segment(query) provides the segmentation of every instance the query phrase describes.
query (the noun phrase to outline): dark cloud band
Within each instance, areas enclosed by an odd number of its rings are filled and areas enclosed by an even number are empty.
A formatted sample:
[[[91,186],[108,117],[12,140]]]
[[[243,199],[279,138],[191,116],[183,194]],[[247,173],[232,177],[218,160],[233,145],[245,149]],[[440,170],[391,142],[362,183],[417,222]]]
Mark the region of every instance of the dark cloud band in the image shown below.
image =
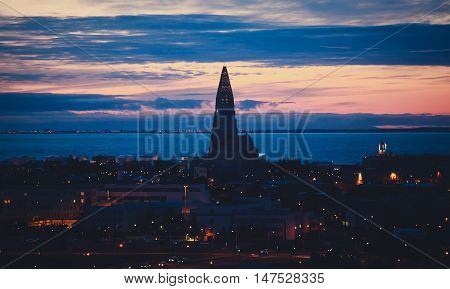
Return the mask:
[[[64,18],[40,17],[36,19],[45,26],[59,33],[62,37],[54,35],[37,24],[22,19],[2,18],[0,29],[0,53],[7,53],[23,59],[69,59],[86,62],[97,61],[63,39],[67,39],[105,61],[117,63],[132,63],[174,61],[216,62],[221,61],[263,61],[273,65],[334,65],[342,63],[399,29],[403,25],[375,26],[314,26],[310,27],[294,26],[275,26],[267,23],[251,22],[244,18],[225,16],[199,15],[183,15],[161,16],[145,16],[92,17],[82,18]],[[450,65],[450,25],[425,25],[415,24],[351,62],[355,64],[373,64],[432,65]],[[155,77],[175,77],[170,74]]]

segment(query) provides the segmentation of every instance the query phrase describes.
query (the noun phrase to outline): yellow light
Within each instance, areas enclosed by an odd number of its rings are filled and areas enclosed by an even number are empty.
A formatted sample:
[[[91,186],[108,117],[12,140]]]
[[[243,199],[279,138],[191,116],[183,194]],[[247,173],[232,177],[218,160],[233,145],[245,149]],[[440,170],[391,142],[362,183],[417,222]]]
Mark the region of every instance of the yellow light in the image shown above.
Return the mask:
[[[398,180],[398,176],[395,172],[391,172],[390,176],[389,177],[391,181],[397,181]]]
[[[358,172],[358,175],[356,185],[361,185],[363,184],[363,180],[362,173],[360,172]]]

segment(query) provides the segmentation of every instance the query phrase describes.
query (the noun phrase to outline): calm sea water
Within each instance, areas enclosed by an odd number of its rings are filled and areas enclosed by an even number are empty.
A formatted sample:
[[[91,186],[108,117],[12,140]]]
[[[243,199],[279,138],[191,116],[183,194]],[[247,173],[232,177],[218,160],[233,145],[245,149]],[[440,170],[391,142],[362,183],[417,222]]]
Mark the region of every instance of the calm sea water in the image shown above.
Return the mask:
[[[206,152],[209,146],[209,134],[165,134],[161,135],[149,134],[117,133],[115,134],[48,134],[0,135],[0,159],[23,156],[30,156],[41,159],[47,156],[57,156],[82,155],[91,157],[95,155],[151,155],[158,154],[162,158],[200,155]],[[376,154],[379,141],[387,142],[389,150],[399,154],[441,154],[450,155],[450,133],[320,133],[290,134],[283,133],[275,134],[262,134],[251,134],[259,151],[266,154],[272,160],[284,158],[307,158],[313,161],[332,161],[336,163],[351,164],[360,162],[362,157]]]

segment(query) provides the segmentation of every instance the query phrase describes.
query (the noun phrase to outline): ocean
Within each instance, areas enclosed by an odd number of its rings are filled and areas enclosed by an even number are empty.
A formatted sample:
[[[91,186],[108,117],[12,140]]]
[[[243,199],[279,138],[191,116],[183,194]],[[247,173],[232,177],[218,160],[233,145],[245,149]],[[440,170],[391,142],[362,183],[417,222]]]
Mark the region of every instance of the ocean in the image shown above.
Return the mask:
[[[48,156],[81,156],[110,155],[114,156],[125,155],[159,155],[161,159],[179,158],[185,156],[201,155],[208,151],[209,143],[209,134],[195,133],[151,134],[119,133],[91,133],[71,134],[0,134],[0,159],[6,159],[14,157],[29,156],[38,159],[42,159]],[[396,154],[435,154],[450,155],[450,132],[389,132],[385,133],[263,133],[251,134],[260,153],[264,153],[270,160],[289,159],[295,158],[319,162],[332,162],[340,164],[351,164],[360,163],[363,157],[376,154],[379,142],[383,141],[387,143],[388,150]]]

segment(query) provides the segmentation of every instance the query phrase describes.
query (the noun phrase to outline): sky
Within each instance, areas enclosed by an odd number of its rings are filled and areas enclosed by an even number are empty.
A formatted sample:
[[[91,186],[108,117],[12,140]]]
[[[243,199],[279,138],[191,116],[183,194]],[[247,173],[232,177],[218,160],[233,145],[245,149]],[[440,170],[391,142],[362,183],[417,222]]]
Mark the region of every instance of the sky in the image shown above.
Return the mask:
[[[88,128],[128,128],[137,114],[145,115],[178,113],[211,114],[214,108],[214,98],[222,66],[226,65],[230,74],[238,114],[278,112],[307,112],[318,115],[336,115],[347,127],[366,126],[450,126],[450,3],[443,1],[379,1],[371,0],[270,1],[245,0],[229,1],[165,0],[161,1],[71,0],[46,1],[0,0],[0,129],[53,128],[67,129]],[[324,122],[318,127],[333,126],[334,121]]]

